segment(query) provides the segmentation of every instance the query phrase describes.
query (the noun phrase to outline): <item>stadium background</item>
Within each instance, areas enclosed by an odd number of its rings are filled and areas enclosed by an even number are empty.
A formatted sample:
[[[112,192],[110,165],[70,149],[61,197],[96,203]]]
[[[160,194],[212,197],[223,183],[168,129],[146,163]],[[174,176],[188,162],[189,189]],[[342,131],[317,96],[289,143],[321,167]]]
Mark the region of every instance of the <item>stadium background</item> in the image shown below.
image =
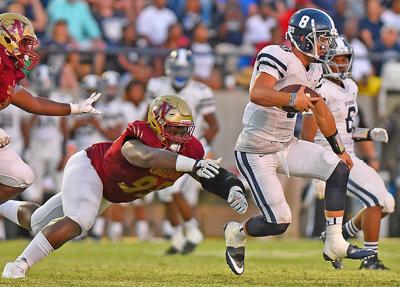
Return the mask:
[[[116,83],[111,81],[107,84],[117,86],[118,97],[122,97],[126,85],[133,79],[145,85],[150,78],[163,75],[163,61],[170,50],[178,48],[189,48],[193,51],[195,60],[195,79],[203,82],[213,88],[217,102],[217,114],[220,124],[220,131],[212,145],[216,154],[224,158],[223,165],[231,170],[236,171],[233,160],[233,147],[240,129],[243,109],[248,100],[247,88],[252,68],[253,58],[261,48],[268,44],[283,43],[288,20],[295,10],[305,7],[318,7],[328,12],[333,18],[339,31],[351,40],[355,53],[353,76],[360,88],[359,102],[368,126],[381,126],[389,130],[390,144],[376,146],[380,164],[380,171],[390,191],[399,203],[400,171],[399,167],[400,113],[399,99],[400,87],[392,75],[399,75],[399,61],[400,1],[322,0],[318,1],[298,0],[293,1],[233,0],[87,0],[24,0],[4,1],[0,1],[0,10],[21,13],[31,18],[40,41],[41,63],[23,84],[41,95],[77,99],[88,96],[82,81],[88,74],[102,75],[106,71],[115,70],[121,75]],[[296,218],[288,237],[317,236],[321,228],[320,203],[315,201],[306,191],[307,180],[291,179],[285,189]],[[238,217],[214,197],[203,194],[197,212],[197,217],[206,236],[222,236],[221,225],[229,219]],[[382,229],[382,236],[400,236],[400,221],[399,206],[396,212],[385,220]],[[162,207],[156,204],[149,207],[149,217],[153,224],[155,234],[159,234]],[[67,152],[74,144],[74,134],[66,131],[62,136],[60,151]],[[35,196],[35,201],[41,202],[57,189],[56,183],[43,180],[44,188],[48,194]],[[125,225],[125,234],[132,234],[132,216],[128,215]],[[18,232],[7,223],[7,238],[18,236]],[[0,127],[6,128],[7,118],[2,110],[0,114]],[[21,119],[34,125],[34,117],[23,114]],[[26,149],[21,147],[20,152],[28,157],[32,152],[32,145]],[[67,128],[72,129],[78,119],[68,119]],[[357,203],[349,201],[349,213],[357,209]],[[154,33],[147,28],[153,25],[158,32]],[[165,5],[165,8],[156,9],[154,5]],[[29,139],[20,139],[27,146]],[[250,213],[257,213],[253,205]],[[102,89],[101,85],[95,88]]]

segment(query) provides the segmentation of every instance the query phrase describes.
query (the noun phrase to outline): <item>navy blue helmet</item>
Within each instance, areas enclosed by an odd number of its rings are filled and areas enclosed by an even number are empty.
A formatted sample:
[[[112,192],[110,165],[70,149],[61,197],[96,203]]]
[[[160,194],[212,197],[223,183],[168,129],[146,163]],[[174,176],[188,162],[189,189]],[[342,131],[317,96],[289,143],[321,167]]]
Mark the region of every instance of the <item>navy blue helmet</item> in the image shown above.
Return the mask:
[[[335,42],[334,40],[338,35],[336,28],[332,19],[328,14],[318,9],[308,8],[299,10],[290,17],[288,30],[285,37],[299,50],[306,55],[311,57],[318,61],[324,62],[329,61],[328,55],[329,50],[335,48]],[[323,53],[318,51],[319,48]]]
[[[353,63],[354,53],[353,49],[347,40],[344,37],[340,36],[335,39],[336,45],[334,49],[330,51],[330,56],[328,57],[332,60],[328,63],[323,63],[324,69],[324,77],[330,77],[338,79],[343,79],[347,78],[351,76],[352,65]],[[335,56],[347,56],[348,60],[347,63],[340,64],[335,61]]]
[[[186,49],[178,49],[172,51],[168,57],[165,62],[165,72],[166,76],[170,77],[171,80],[174,87],[178,89],[181,89],[186,86],[189,81],[192,77],[194,70],[194,60],[191,51]]]

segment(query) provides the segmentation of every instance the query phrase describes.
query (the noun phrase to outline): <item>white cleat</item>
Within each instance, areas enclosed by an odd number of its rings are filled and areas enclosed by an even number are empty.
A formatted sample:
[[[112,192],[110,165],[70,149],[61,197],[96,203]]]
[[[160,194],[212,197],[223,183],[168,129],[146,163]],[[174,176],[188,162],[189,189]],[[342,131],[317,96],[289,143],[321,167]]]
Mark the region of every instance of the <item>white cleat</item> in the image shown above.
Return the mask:
[[[12,279],[25,278],[26,273],[29,268],[29,266],[27,262],[23,259],[19,259],[13,262],[8,262],[5,266],[2,275],[3,278],[10,278]]]
[[[243,274],[244,270],[245,249],[246,237],[240,234],[240,228],[241,224],[237,222],[232,222],[227,223],[224,227],[225,233],[226,247],[225,258],[226,256],[226,261],[231,270],[237,275]]]

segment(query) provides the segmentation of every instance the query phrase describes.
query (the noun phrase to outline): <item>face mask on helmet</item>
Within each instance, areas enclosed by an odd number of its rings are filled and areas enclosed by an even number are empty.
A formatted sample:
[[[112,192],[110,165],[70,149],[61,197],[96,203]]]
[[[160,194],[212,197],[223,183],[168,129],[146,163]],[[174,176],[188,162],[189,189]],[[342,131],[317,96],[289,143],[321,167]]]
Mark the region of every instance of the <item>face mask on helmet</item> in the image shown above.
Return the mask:
[[[175,88],[180,89],[186,86],[189,81],[192,77],[194,69],[194,64],[192,54],[189,50],[183,49],[178,49],[180,50],[175,50],[171,52],[165,63],[165,73],[171,80]]]
[[[31,23],[27,18],[19,14],[13,13],[0,14],[0,45],[3,46],[8,55],[14,58],[17,68],[32,70],[38,62],[39,58],[39,55],[33,51],[38,42]]]
[[[307,8],[298,11],[291,17],[286,37],[299,51],[319,62],[329,62],[330,60],[329,55],[331,55],[330,51],[335,48],[335,40],[338,35],[332,19],[329,15],[322,11],[317,9]]]
[[[176,152],[181,151],[185,144],[191,140],[193,135],[194,127],[193,119],[188,105],[183,98],[176,96],[162,96],[156,98],[151,104],[149,108],[148,118],[148,122],[150,126],[157,135],[161,142],[170,150]]]
[[[328,77],[338,79],[342,79],[342,80],[351,76],[351,73],[354,56],[354,52],[353,49],[347,41],[343,37],[339,37],[335,40],[336,44],[336,48],[330,52],[329,58],[332,60],[323,64],[324,70],[324,77]]]

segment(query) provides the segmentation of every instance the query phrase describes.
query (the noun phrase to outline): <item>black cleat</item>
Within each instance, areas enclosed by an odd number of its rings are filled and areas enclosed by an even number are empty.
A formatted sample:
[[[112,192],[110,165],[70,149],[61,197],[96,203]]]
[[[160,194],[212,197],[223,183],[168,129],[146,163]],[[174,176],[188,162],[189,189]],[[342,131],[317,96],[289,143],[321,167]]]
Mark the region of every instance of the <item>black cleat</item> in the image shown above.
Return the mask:
[[[358,260],[356,259],[362,259],[371,256],[376,255],[376,253],[374,250],[370,249],[360,248],[354,245],[350,244],[348,248],[346,258]]]
[[[244,270],[245,249],[245,247],[240,247],[236,248],[227,246],[225,254],[226,256],[226,261],[231,270],[237,275],[239,275],[243,274]]]
[[[378,255],[376,253],[375,255],[365,258],[362,261],[359,269],[372,270],[389,270],[389,268],[384,265],[380,259],[378,259]]]
[[[193,252],[196,249],[197,245],[198,244],[195,244],[189,241],[187,241],[183,247],[182,251],[181,252],[182,255],[186,255]]]
[[[171,246],[165,253],[165,255],[174,255],[179,253],[180,251],[173,246]]]
[[[334,269],[344,269],[344,266],[341,259],[337,259],[333,261],[331,261],[331,264]]]

